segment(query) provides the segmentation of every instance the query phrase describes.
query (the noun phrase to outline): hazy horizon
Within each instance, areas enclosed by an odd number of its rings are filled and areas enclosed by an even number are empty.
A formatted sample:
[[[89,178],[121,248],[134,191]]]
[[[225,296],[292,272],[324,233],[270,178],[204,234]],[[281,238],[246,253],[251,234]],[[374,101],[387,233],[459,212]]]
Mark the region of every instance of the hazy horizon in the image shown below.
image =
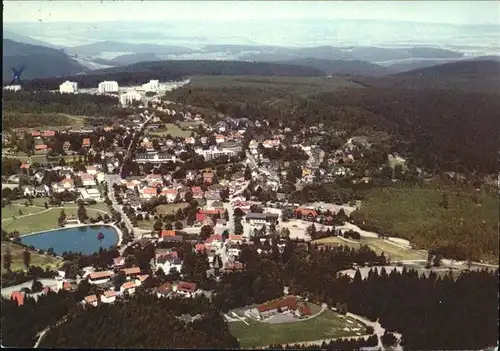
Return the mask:
[[[142,1],[138,2],[74,2],[20,1],[16,2],[4,2],[4,30],[27,36],[50,44],[68,47],[104,41],[182,46],[197,49],[208,44],[245,45],[263,45],[288,47],[339,46],[377,46],[381,47],[426,46],[453,49],[472,55],[497,53],[500,49],[500,4],[496,2],[439,1],[401,2],[387,1],[357,2],[312,1],[302,2],[254,2],[250,1],[184,2],[173,1],[165,2]]]

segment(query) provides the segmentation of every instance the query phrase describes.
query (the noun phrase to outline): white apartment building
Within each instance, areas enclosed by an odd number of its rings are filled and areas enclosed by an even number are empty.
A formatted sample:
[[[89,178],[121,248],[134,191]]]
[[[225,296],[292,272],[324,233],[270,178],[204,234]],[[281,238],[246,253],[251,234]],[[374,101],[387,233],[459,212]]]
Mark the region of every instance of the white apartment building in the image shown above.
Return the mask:
[[[158,163],[175,162],[176,160],[176,156],[174,155],[169,154],[165,153],[148,153],[144,154],[137,154],[136,157],[136,162],[139,163]]]
[[[76,93],[78,90],[78,83],[69,81],[66,81],[60,85],[59,88],[60,93]]]
[[[7,90],[11,90],[16,91],[21,90],[21,86],[19,85],[8,85],[10,86],[5,86],[4,89]]]
[[[105,81],[98,84],[98,92],[100,93],[113,92],[117,92],[119,91],[119,87],[117,82],[115,81]]]
[[[146,91],[147,92],[157,92],[160,88],[159,80],[150,80],[150,82],[142,85],[142,89]]]
[[[204,157],[205,161],[209,161],[217,158],[224,155],[231,157],[236,155],[236,152],[232,150],[224,149],[212,148],[207,150],[199,149],[195,150],[196,153]]]
[[[136,91],[133,90],[121,95],[120,96],[120,103],[125,106],[132,103],[134,101],[140,101],[142,97],[140,93]]]

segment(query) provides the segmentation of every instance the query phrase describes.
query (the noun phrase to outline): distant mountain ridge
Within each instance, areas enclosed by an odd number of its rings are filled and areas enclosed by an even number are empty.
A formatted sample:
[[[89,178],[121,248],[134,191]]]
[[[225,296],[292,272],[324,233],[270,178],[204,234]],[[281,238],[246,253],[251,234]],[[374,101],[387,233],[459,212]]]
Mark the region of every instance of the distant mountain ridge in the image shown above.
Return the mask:
[[[178,46],[172,46],[149,44],[138,44],[109,41],[102,41],[73,47],[66,48],[66,52],[71,55],[76,55],[88,57],[98,56],[103,52],[131,52],[135,54],[145,54],[168,55],[179,55],[192,53],[194,51],[186,47]]]
[[[3,70],[2,75],[3,81],[10,81],[12,77],[12,68],[16,68],[22,66],[26,66],[21,76],[21,79],[28,79],[54,77],[65,75],[74,75],[83,72],[87,70],[84,66],[69,57],[62,51],[43,46],[21,43],[7,39],[3,39]]]
[[[57,45],[56,45],[42,41],[20,34],[12,32],[7,30],[3,30],[3,39],[7,39],[21,43],[33,45],[36,45],[43,46],[55,49],[61,49],[65,47]]]

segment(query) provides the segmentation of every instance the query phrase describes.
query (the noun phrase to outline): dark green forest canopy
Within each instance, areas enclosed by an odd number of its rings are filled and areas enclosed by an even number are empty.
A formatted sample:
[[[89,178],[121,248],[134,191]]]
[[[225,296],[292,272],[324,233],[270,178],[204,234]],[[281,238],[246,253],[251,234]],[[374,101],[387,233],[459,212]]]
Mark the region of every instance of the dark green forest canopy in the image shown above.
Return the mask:
[[[3,93],[3,126],[5,129],[21,127],[50,126],[71,124],[68,118],[60,114],[64,114],[76,116],[86,116],[107,117],[115,115],[119,113],[118,102],[118,98],[109,96],[85,94],[64,94],[45,91],[32,92],[28,91],[11,91],[5,90]]]
[[[68,77],[32,80],[24,82],[23,87],[28,90],[37,90],[41,89],[50,90],[58,89],[60,82],[66,80],[76,81],[81,88],[94,88],[101,82],[107,80],[117,81],[121,86],[134,85],[139,85],[147,82],[151,79],[159,79],[160,81],[179,80],[196,75],[212,75],[271,76],[312,77],[324,76],[323,72],[317,69],[305,66],[260,62],[226,61],[198,60],[182,60],[178,61],[165,61],[143,62],[123,67],[114,67],[90,72],[86,74]]]
[[[500,100],[496,94],[467,92],[449,89],[421,89],[417,90],[390,88],[348,88],[347,84],[340,89],[325,91],[325,84],[320,88],[309,88],[310,83],[297,87],[297,82],[286,85],[279,82],[264,82],[257,84],[257,80],[249,82],[235,82],[234,78],[227,78],[227,84],[219,83],[212,85],[197,81],[167,94],[166,98],[190,105],[206,108],[232,116],[265,119],[276,126],[280,121],[301,128],[305,125],[324,123],[327,127],[341,127],[354,131],[367,127],[388,132],[398,140],[393,146],[401,153],[408,153],[416,164],[434,171],[476,171],[490,174],[498,171],[497,149],[500,126],[498,115],[500,108]],[[209,78],[209,83],[215,78]],[[309,83],[311,78],[305,78]]]
[[[140,296],[127,301],[110,305],[104,305],[78,312],[66,322],[51,330],[43,340],[40,346],[51,348],[174,348],[204,348],[215,349],[238,348],[238,341],[230,333],[227,325],[222,316],[214,310],[209,311],[199,319],[187,323],[177,318],[173,310],[167,309],[170,301],[160,300],[152,296]]]

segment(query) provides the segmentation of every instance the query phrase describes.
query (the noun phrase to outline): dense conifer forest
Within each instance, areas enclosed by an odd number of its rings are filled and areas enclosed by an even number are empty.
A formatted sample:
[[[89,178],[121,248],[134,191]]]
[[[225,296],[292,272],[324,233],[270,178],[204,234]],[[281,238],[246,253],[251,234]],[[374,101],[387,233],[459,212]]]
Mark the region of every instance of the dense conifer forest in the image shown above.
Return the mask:
[[[2,299],[2,329],[4,346],[30,347],[34,344],[37,332],[63,321],[46,334],[41,343],[45,347],[70,347],[205,348],[226,348],[237,347],[237,341],[231,336],[220,312],[270,300],[283,295],[283,286],[288,286],[291,294],[297,294],[317,303],[326,303],[330,306],[346,304],[348,311],[380,322],[387,332],[397,332],[403,334],[403,347],[414,350],[441,350],[476,349],[494,345],[498,339],[497,320],[498,272],[474,271],[464,273],[457,278],[449,274],[420,276],[416,271],[370,272],[364,280],[359,272],[352,279],[337,273],[356,262],[362,267],[365,263],[384,264],[386,257],[377,255],[366,247],[354,251],[345,247],[326,249],[289,241],[282,254],[273,246],[269,254],[257,254],[255,247],[244,247],[240,259],[245,265],[244,271],[225,274],[220,283],[216,284],[204,274],[206,254],[184,257],[186,264],[183,270],[189,279],[209,288],[216,288],[212,304],[203,297],[195,299],[158,299],[139,289],[135,296],[120,303],[85,309],[74,305],[89,294],[91,287],[84,283],[75,293],[59,292],[40,297],[38,303],[28,298],[20,308],[12,301]],[[187,314],[192,316],[201,315],[199,319],[187,325],[174,317]]]

